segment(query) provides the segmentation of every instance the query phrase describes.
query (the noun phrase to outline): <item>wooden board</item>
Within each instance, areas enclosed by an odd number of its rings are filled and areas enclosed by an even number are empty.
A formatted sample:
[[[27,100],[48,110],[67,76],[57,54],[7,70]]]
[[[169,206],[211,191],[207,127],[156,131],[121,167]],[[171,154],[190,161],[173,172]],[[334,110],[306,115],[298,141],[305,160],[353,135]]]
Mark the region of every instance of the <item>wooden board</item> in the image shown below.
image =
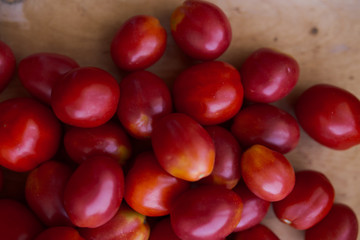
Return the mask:
[[[292,113],[291,105],[299,94],[307,87],[317,83],[328,83],[343,87],[360,97],[360,0],[314,0],[310,1],[292,0],[210,0],[222,8],[230,19],[233,31],[233,39],[230,47],[220,59],[239,67],[250,53],[260,47],[271,47],[293,55],[299,62],[301,69],[300,79],[295,89],[288,97],[276,104]],[[182,2],[181,0],[74,0],[70,1],[36,0],[1,0],[0,5],[0,39],[12,47],[18,60],[30,54],[38,52],[55,52],[67,55],[77,60],[81,66],[97,66],[109,71],[120,80],[122,73],[118,71],[112,62],[109,53],[109,46],[115,32],[126,19],[136,14],[148,14],[158,17],[165,28],[169,31],[169,18],[174,8]],[[360,146],[344,151],[335,151],[322,146],[311,139],[302,131],[302,135],[298,148],[286,155],[296,169],[314,169],[324,172],[334,185],[336,192],[336,201],[348,204],[360,215]],[[167,51],[161,60],[149,69],[166,80],[169,85],[179,72],[191,63],[187,57],[183,55],[175,45],[169,34]],[[294,230],[278,221],[271,210],[264,221],[282,239],[303,240],[303,232]],[[15,76],[10,85],[0,96],[0,100],[27,94]]]

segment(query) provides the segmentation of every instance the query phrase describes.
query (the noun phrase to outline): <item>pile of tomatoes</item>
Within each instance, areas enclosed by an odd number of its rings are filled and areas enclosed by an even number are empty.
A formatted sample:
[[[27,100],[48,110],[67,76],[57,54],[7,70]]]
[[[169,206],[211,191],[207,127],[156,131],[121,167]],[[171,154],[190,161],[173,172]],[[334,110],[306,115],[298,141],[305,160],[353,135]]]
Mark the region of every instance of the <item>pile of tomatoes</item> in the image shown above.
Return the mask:
[[[164,55],[167,38],[166,31],[155,17],[141,15],[132,17],[122,25],[114,37],[111,46],[111,57],[119,68],[128,72],[119,84],[110,73],[95,67],[81,67],[71,58],[55,53],[39,53],[26,57],[18,63],[17,74],[22,84],[34,98],[11,98],[0,103],[0,162],[1,166],[0,237],[6,240],[24,239],[113,240],[117,239],[162,240],[279,239],[271,230],[261,223],[271,204],[279,220],[299,230],[306,230],[304,239],[356,240],[358,232],[358,223],[355,213],[346,205],[334,202],[335,191],[325,174],[311,170],[295,172],[288,159],[284,155],[296,147],[300,137],[300,127],[319,143],[334,149],[347,149],[360,143],[360,101],[349,92],[338,87],[324,84],[315,85],[304,91],[298,99],[295,108],[296,117],[271,104],[287,96],[295,86],[299,77],[299,65],[291,56],[269,48],[261,48],[250,55],[239,70],[228,63],[215,60],[230,46],[232,32],[227,18],[220,8],[208,2],[197,0],[187,0],[172,13],[171,20],[171,34],[178,46],[188,55],[199,62],[181,72],[174,81],[171,91],[161,78],[145,70]],[[0,42],[0,92],[4,89],[14,74],[16,63],[12,50],[4,43]]]

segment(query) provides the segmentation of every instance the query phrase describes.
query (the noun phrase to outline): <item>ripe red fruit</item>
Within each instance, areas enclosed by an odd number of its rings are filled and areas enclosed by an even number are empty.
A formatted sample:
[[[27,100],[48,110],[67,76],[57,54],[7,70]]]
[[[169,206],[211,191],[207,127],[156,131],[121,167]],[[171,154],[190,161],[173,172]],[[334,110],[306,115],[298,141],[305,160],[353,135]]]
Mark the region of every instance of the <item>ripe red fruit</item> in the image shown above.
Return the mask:
[[[280,240],[269,228],[261,224],[259,224],[249,229],[233,234],[231,237],[232,240]]]
[[[14,55],[11,49],[8,45],[1,41],[0,42],[0,92],[2,92],[8,84],[15,70],[16,64],[16,60]]]
[[[85,240],[84,238],[80,236],[78,231],[75,229],[71,227],[51,227],[53,228],[49,228],[40,233],[35,239],[36,240],[66,240]]]
[[[150,236],[149,240],[181,240],[174,232],[171,225],[170,219],[171,218],[167,217],[156,223],[156,224],[151,230]]]

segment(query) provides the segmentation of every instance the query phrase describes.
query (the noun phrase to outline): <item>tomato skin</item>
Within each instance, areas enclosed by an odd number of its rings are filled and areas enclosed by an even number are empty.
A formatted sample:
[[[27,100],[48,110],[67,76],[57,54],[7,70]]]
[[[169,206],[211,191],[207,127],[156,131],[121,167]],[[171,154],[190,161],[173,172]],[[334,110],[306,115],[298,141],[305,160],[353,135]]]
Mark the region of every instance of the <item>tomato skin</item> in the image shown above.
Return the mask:
[[[241,67],[240,72],[244,89],[244,97],[250,101],[268,103],[273,102],[281,99],[288,95],[295,86],[299,77],[299,66],[295,59],[288,55],[268,48],[260,48],[251,54],[245,61]]]
[[[97,127],[109,121],[116,112],[117,107],[120,95],[120,89],[116,80],[107,72],[101,69],[93,67],[80,67],[72,70],[63,76],[64,77],[54,85],[51,100],[51,105],[56,116],[63,122],[70,125],[80,127]]]
[[[70,57],[55,53],[37,53],[27,57],[23,59],[19,62],[18,71],[18,75],[20,80],[23,85],[32,95],[40,100],[45,103],[50,104],[51,100],[51,95],[52,89],[56,81],[61,80],[62,76],[66,73],[75,68],[79,67],[78,63],[71,58]]]
[[[48,160],[54,156],[59,146],[61,134],[61,127],[59,122],[51,111],[39,102],[30,98],[12,98],[4,101],[0,103],[0,162],[1,165],[11,170],[22,172],[31,170],[41,163]]]
[[[187,115],[180,113],[172,113],[160,119],[155,125],[152,133],[151,140],[154,152],[161,166],[170,174],[178,178],[190,181],[197,181],[200,179],[210,175],[214,167],[215,153],[215,148],[212,139],[203,127]]]
[[[240,197],[235,193],[233,191],[220,186],[206,185],[191,189],[182,194],[175,202],[170,214],[171,224],[174,231],[179,238],[185,240],[192,240],[219,239],[224,238],[230,234],[240,220],[242,209],[242,202]]]
[[[35,239],[36,240],[50,240],[48,239],[55,240],[65,240],[63,239],[70,240],[85,240],[85,239],[81,237],[78,231],[71,227],[66,227],[60,226],[62,227],[55,227],[49,228],[40,233]]]
[[[260,224],[258,224],[253,227],[249,229],[235,233],[231,237],[232,240],[258,240],[280,240],[269,228],[264,225]]]
[[[172,36],[179,47],[188,55],[193,58],[201,60],[212,60],[218,58],[227,49],[230,44],[232,36],[231,26],[227,17],[219,7],[209,2],[197,0],[187,0],[172,13],[170,23]]]
[[[294,170],[290,163],[282,154],[261,145],[254,145],[243,153],[241,160],[241,174],[248,188],[257,196],[262,199],[270,202],[282,200],[291,192],[295,184],[295,175]]]
[[[352,209],[348,206],[344,204],[338,203],[334,203],[330,211],[323,220],[322,220],[314,226],[309,229],[305,231],[305,240],[315,240],[319,239],[328,240],[356,240],[358,235],[358,221],[356,215]]]
[[[172,112],[172,101],[170,92],[163,80],[151,72],[145,71],[138,71],[129,74],[120,81],[121,94],[117,114],[118,117],[121,123],[132,136],[139,139],[143,139],[150,138],[154,123],[158,119]]]
[[[171,218],[167,217],[158,222],[151,230],[150,236],[149,240],[181,240],[174,232],[172,228],[170,219]]]
[[[259,144],[281,153],[284,154],[290,151],[296,147],[299,141],[300,135],[300,129],[296,119],[286,112],[274,106],[268,104],[259,103],[251,105],[243,109],[234,117],[231,130],[242,146],[249,147],[255,144]]]
[[[135,159],[135,163],[129,171],[125,180],[125,194],[124,196],[126,201],[133,209],[141,214],[148,216],[164,216],[170,213],[170,209],[172,204],[177,197],[189,187],[189,182],[177,178],[167,173],[159,164],[153,152],[146,152],[138,155]]]
[[[138,15],[129,19],[122,25],[113,38],[111,46],[111,55],[114,62],[119,68],[129,71],[132,71],[144,69],[150,66],[160,59],[165,52],[167,37],[166,31],[161,25],[158,19],[152,16]]]
[[[304,230],[313,226],[324,218],[328,213],[333,205],[334,197],[334,188],[326,177],[326,176],[319,172],[310,170],[306,170],[302,171],[296,172],[296,180],[294,189],[286,198],[281,201],[273,203],[273,208],[276,215],[281,221],[299,230]]]
[[[360,102],[357,98],[349,92],[338,87],[326,84],[317,84],[304,91],[298,99],[295,108],[296,116],[302,128],[315,140],[321,144],[333,149],[344,150],[356,145],[360,144]]]
[[[5,43],[1,41],[0,42],[0,92],[2,92],[6,87],[10,81],[14,73],[16,65],[16,60],[14,55],[10,47]]]
[[[175,107],[177,111],[187,114],[203,125],[215,125],[226,121],[233,117],[241,108],[243,101],[243,89],[238,71],[228,63],[217,61],[212,62],[205,62],[190,67],[183,71],[175,80],[173,86],[173,94]]]
[[[66,185],[64,193],[64,206],[73,224],[79,227],[86,227],[93,228],[101,226],[111,219],[116,213],[122,201],[124,190],[124,179],[123,172],[120,165],[112,158],[105,156],[95,156],[81,164],[72,175]]]

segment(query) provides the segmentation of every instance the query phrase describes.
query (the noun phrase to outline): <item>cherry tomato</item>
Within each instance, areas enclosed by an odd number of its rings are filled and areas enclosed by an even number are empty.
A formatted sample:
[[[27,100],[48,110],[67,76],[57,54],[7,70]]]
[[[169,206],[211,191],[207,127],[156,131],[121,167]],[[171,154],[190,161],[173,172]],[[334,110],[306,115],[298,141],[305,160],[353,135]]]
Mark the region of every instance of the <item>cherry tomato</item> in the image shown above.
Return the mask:
[[[61,80],[56,82],[53,88],[51,100],[51,105],[57,117],[62,121],[67,124],[79,127],[97,127],[109,121],[116,112],[120,94],[120,89],[116,80],[107,72],[98,68],[92,67],[75,68],[67,73]]]
[[[75,162],[80,163],[93,156],[98,155],[106,155],[111,157],[118,161],[122,166],[130,158],[132,150],[129,138],[119,124],[113,122],[109,122],[100,126],[92,128],[80,128],[74,127],[70,128],[65,132],[64,141],[64,145],[67,153]]]
[[[32,212],[24,205],[16,201],[7,199],[0,199],[0,233],[1,239],[12,240],[33,240],[37,234],[38,234],[43,230],[43,226],[41,224]]]
[[[66,183],[72,174],[72,171],[70,167],[62,163],[54,161],[47,161],[30,172],[26,182],[25,193],[26,199],[29,206],[35,213],[39,217],[42,222],[48,226],[72,226],[71,222],[64,208],[63,201],[63,195]]]
[[[66,240],[85,240],[85,239],[81,237],[78,231],[71,227],[65,227],[61,226],[63,227],[55,227],[49,228],[40,233],[35,239],[36,240]]]
[[[204,185],[197,188],[191,189],[181,195],[175,202],[170,214],[172,228],[179,238],[185,240],[202,240],[215,239],[213,240],[224,238],[232,232],[240,220],[242,209],[242,202],[240,197],[232,191],[223,187],[219,186]]]
[[[264,225],[260,224],[257,224],[257,225],[249,229],[242,231],[236,233],[232,235],[232,240],[280,240],[269,228]]]
[[[150,137],[153,127],[154,122],[158,119],[168,114],[172,111],[172,102],[170,92],[164,81],[154,74],[146,71],[140,71],[129,74],[120,81],[121,94],[117,115],[122,124],[131,135],[136,138],[142,139]]]
[[[248,188],[256,195],[260,198],[270,202],[282,200],[292,191],[295,183],[295,175],[294,170],[289,161],[282,154],[261,145],[254,145],[243,153],[241,160],[241,174]]]
[[[150,66],[160,59],[165,52],[167,36],[166,31],[161,25],[158,19],[152,16],[138,15],[127,20],[120,28],[112,40],[111,49],[111,55],[114,62],[119,68],[130,71],[144,69]]]
[[[324,174],[316,171],[306,170],[304,171],[300,171],[296,173],[296,182],[293,190],[286,198],[281,201],[273,203],[274,212],[281,221],[297,229],[304,230],[313,226],[324,218],[328,213],[333,205],[334,197],[334,188]]]
[[[39,164],[48,160],[55,155],[60,143],[61,127],[59,122],[51,111],[39,102],[29,98],[16,98],[3,101],[0,104],[0,164],[5,167],[14,171],[28,171],[34,168]]]
[[[127,174],[125,181],[125,201],[136,211],[147,216],[164,216],[170,213],[170,207],[176,198],[189,187],[189,183],[185,181],[172,176],[162,169],[157,160],[152,152],[146,152],[137,156],[134,164]]]
[[[154,127],[151,138],[153,149],[160,164],[168,173],[178,178],[190,181],[197,181],[211,174],[214,166],[215,156],[215,149],[214,144],[210,136],[203,127],[187,115],[180,113],[172,113],[160,119]]]
[[[15,70],[16,64],[16,60],[14,55],[10,47],[6,44],[4,42],[0,41],[0,92],[2,92],[8,84],[10,82],[11,78],[12,77]]]
[[[232,36],[231,26],[224,12],[217,6],[209,2],[197,0],[187,0],[172,13],[170,23],[172,36],[179,47],[188,55],[193,58],[201,60],[212,60],[218,58],[227,49],[230,44]]]
[[[214,168],[211,175],[200,180],[201,183],[221,185],[231,190],[238,182],[240,178],[240,165],[241,149],[238,143],[233,135],[229,131],[222,127],[218,126],[209,126],[205,128],[213,140],[215,147],[215,161]]]
[[[151,230],[150,236],[149,240],[181,240],[174,232],[171,225],[170,219],[171,218],[167,217],[158,222]]]
[[[173,94],[176,110],[179,112],[185,113],[192,117],[200,123],[204,125],[212,125],[224,122],[234,116],[241,108],[243,101],[243,89],[238,71],[232,65],[219,61],[207,62],[195,65],[187,69],[180,74],[175,81],[173,87]]]
[[[257,104],[251,105],[243,109],[235,116],[231,127],[231,131],[239,141],[242,146],[249,147],[255,144],[260,144],[283,154],[289,152],[297,146],[300,136],[300,130],[296,119],[286,112],[274,106],[266,104],[259,103]]]
[[[302,128],[314,139],[320,143],[330,148],[341,150],[347,149],[360,143],[360,102],[356,97],[346,90],[331,85],[323,84],[317,84],[304,91],[298,99],[295,108],[296,116]]]
[[[150,230],[148,223],[146,221],[146,217],[134,211],[124,204],[122,204],[119,210],[115,216],[109,221],[103,225],[99,227],[95,228],[82,228],[79,230],[81,235],[87,240],[122,240],[120,239],[128,240],[146,240],[149,238]]]
[[[104,224],[114,216],[118,210],[122,201],[124,190],[124,179],[123,172],[120,165],[112,158],[105,156],[94,156],[81,164],[72,175],[66,185],[64,193],[64,206],[73,224],[79,227],[86,227],[93,228],[98,227]]]
[[[338,203],[334,203],[330,211],[324,219],[310,229],[306,230],[305,235],[305,239],[308,240],[329,239],[334,240],[356,240],[358,235],[358,221],[356,215],[352,209],[348,206],[344,204]]]

